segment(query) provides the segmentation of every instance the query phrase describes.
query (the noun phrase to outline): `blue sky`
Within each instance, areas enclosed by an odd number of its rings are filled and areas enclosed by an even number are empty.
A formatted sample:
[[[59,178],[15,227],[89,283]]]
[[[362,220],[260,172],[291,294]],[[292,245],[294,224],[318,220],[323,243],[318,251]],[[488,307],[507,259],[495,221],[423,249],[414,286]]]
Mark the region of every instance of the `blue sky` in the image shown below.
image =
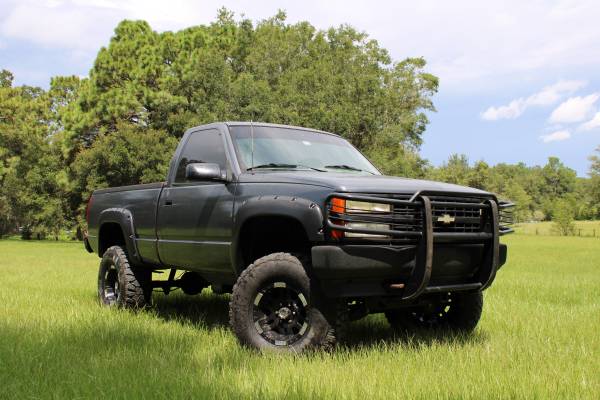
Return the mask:
[[[145,19],[158,31],[181,29],[191,25],[207,23],[214,19],[217,9],[222,5],[255,21],[271,16],[280,8],[286,11],[290,22],[306,20],[321,29],[346,23],[366,32],[388,50],[394,60],[423,55],[428,62],[427,70],[440,77],[440,91],[433,99],[438,111],[430,115],[431,122],[425,134],[421,154],[437,166],[452,153],[465,153],[472,162],[482,159],[490,163],[522,161],[530,165],[543,164],[549,156],[557,156],[582,176],[586,176],[589,165],[587,158],[600,143],[600,3],[595,1],[504,1],[500,2],[423,0],[419,1],[282,1],[118,0],[0,0],[0,68],[7,68],[15,74],[17,84],[48,86],[50,77],[56,75],[87,75],[99,47],[107,44],[115,26],[122,19]]]

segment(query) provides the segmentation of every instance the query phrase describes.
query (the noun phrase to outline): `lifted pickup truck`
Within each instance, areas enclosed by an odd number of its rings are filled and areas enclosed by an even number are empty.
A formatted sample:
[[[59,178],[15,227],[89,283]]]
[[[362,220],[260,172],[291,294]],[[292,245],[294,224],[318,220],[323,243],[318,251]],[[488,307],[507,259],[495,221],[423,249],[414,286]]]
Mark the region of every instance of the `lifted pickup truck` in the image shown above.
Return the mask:
[[[166,182],[95,190],[90,198],[86,212],[88,231],[85,240],[86,249],[101,256],[97,291],[102,304],[136,308],[150,304],[153,289],[181,288],[186,294],[197,294],[210,285],[214,293],[230,293],[230,325],[241,343],[254,348],[299,351],[309,348],[331,347],[339,337],[345,322],[383,311],[394,329],[437,328],[472,331],[480,318],[483,302],[482,291],[489,287],[506,258],[506,248],[498,238],[509,231],[509,203],[499,202],[493,194],[471,188],[436,182],[384,176],[351,144],[338,135],[304,128],[267,124],[228,122],[195,127],[186,132],[173,156]],[[153,281],[151,273],[170,268],[169,280]],[[185,271],[176,279],[176,270]]]

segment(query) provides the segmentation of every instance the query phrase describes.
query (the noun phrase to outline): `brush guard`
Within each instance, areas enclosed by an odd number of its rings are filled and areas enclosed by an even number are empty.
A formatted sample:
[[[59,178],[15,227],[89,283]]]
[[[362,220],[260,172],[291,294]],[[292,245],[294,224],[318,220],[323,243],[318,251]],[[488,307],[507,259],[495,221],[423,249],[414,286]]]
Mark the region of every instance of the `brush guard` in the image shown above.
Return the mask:
[[[402,300],[408,300],[415,299],[421,295],[428,293],[462,291],[481,291],[490,286],[494,279],[499,265],[499,236],[513,231],[508,225],[511,220],[510,209],[514,204],[506,202],[499,202],[494,198],[487,198],[480,202],[443,201],[433,200],[429,197],[449,196],[467,198],[464,193],[456,193],[420,192],[415,194],[408,200],[404,200],[385,197],[367,196],[342,193],[334,193],[327,198],[326,217],[328,230],[335,230],[345,232],[388,236],[394,239],[417,240],[417,254],[413,271],[411,276],[407,282],[395,284],[395,288],[402,290]],[[393,229],[385,230],[349,227],[342,225],[353,220],[343,213],[333,211],[331,205],[332,198],[365,202],[371,202],[389,204],[393,207],[414,207],[416,212],[422,211],[422,230],[401,230]],[[473,282],[460,284],[437,286],[429,286],[432,270],[434,247],[434,243],[475,243],[484,243],[483,259]],[[434,225],[432,208],[436,206],[457,207],[480,209],[482,214],[487,211],[488,218],[485,232],[434,232]],[[363,213],[360,220],[367,220],[371,219],[373,223],[382,223],[381,216],[370,216]],[[336,225],[332,220],[342,222]]]

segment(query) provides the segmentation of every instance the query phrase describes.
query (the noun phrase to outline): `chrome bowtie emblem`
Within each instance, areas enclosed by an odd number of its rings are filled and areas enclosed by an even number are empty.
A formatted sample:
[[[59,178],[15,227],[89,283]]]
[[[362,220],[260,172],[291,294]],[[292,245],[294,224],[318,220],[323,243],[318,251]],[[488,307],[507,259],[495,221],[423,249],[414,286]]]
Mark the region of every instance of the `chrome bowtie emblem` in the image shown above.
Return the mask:
[[[443,215],[437,218],[437,221],[442,223],[445,224],[449,224],[455,221],[455,218],[448,214],[443,214]]]

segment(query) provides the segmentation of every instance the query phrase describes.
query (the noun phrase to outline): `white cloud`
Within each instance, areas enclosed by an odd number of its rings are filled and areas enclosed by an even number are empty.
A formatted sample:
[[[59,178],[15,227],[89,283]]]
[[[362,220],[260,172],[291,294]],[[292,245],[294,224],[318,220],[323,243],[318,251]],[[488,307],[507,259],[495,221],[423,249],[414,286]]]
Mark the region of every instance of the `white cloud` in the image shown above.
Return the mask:
[[[545,143],[547,143],[555,141],[562,141],[570,138],[571,136],[570,132],[567,130],[561,130],[553,132],[547,135],[541,135],[540,138]]]
[[[564,96],[573,93],[587,85],[586,81],[576,80],[570,80],[568,81],[560,81],[544,88],[539,92],[529,97],[527,100],[528,105],[532,105],[545,106],[554,104]]]
[[[25,0],[15,4],[6,17],[0,24],[0,33],[6,37],[28,41],[41,45],[47,48],[63,48],[93,52],[97,52],[100,46],[107,43],[114,26],[119,20],[119,15],[115,11],[93,6],[78,6],[74,3],[61,1],[35,2]]]
[[[578,129],[579,130],[583,131],[587,131],[595,129],[600,127],[600,112],[597,112],[592,119],[587,122],[580,125]]]
[[[322,1],[318,0],[295,1],[289,0],[248,2],[241,0],[46,0],[2,0],[0,11],[0,35],[29,41],[46,46],[82,50],[95,53],[100,45],[106,44],[116,24],[123,18],[144,18],[157,30],[174,30],[214,20],[217,9],[223,5],[239,14],[244,13],[254,21],[272,16],[279,8],[287,10],[290,23],[306,19],[320,28],[347,23],[367,32],[389,51],[393,58],[400,59],[409,56],[423,56],[429,63],[428,70],[441,77],[441,89],[468,91],[546,79],[555,72],[566,73],[583,68],[596,69],[600,66],[600,52],[592,51],[600,40],[597,18],[600,12],[600,2],[591,0],[544,2],[524,2],[517,0],[490,2],[422,0],[418,2],[389,0],[376,3],[341,0]],[[438,27],[444,34],[431,34],[431,27]]]
[[[584,97],[579,96],[570,98],[559,105],[551,114],[549,120],[552,123],[573,123],[582,121],[589,117],[594,110],[594,105],[600,96],[597,94],[591,94]]]
[[[558,71],[572,70],[600,63],[600,53],[592,55],[589,51],[600,39],[600,31],[597,27],[600,3],[591,1],[523,2],[512,0],[499,2],[469,2],[465,1],[439,2],[423,1],[410,3],[397,1],[397,5],[385,5],[386,12],[382,14],[382,21],[398,18],[397,7],[405,14],[396,24],[402,27],[403,34],[391,33],[400,39],[410,43],[401,45],[414,49],[410,54],[424,55],[441,79],[442,88],[450,86],[455,90],[462,86],[469,90],[474,87],[502,87],[506,85],[539,80],[541,71],[547,77]],[[443,35],[432,35],[428,31],[432,25],[444,30]],[[378,30],[396,31],[383,22]],[[400,45],[390,45],[381,39],[392,50]],[[379,11],[380,7],[371,7]]]
[[[95,54],[101,46],[106,45],[116,26],[122,19],[142,19],[148,21],[154,30],[160,31],[183,29],[193,25],[206,24],[214,20],[221,5],[219,1],[169,0],[168,2],[155,0],[49,0],[43,1],[29,0],[13,1],[9,0],[4,12],[0,12],[0,40],[3,37],[24,40],[46,47],[82,51]],[[274,3],[271,7],[264,7],[263,18],[274,15],[281,6]]]
[[[520,98],[512,101],[507,105],[495,107],[490,107],[485,111],[481,114],[481,118],[485,120],[493,121],[501,119],[513,119],[519,117],[524,111],[527,106],[526,99]]]
[[[572,93],[585,86],[587,82],[578,80],[571,80],[567,81],[559,81],[552,85],[545,87],[540,91],[531,95],[526,98],[520,98],[513,100],[507,105],[495,107],[490,107],[481,114],[481,119],[493,121],[501,119],[513,119],[519,117],[529,106],[546,106],[554,104],[563,97]]]

